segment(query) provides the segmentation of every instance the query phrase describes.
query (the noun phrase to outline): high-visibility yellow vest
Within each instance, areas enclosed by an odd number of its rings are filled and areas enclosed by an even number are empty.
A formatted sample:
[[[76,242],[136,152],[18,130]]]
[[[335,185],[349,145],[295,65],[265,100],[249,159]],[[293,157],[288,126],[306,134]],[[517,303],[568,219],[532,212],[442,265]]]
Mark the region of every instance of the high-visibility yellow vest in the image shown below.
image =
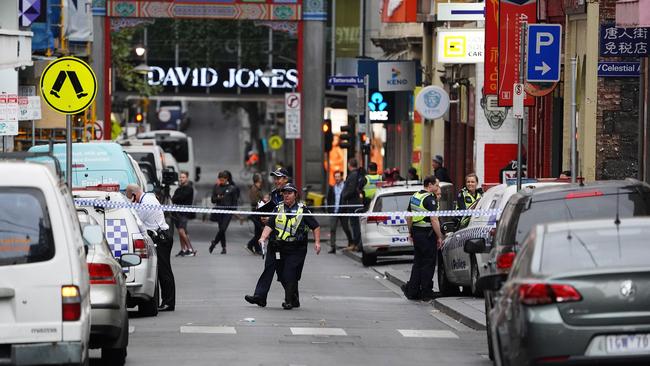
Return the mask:
[[[290,242],[296,241],[298,234],[304,234],[297,232],[300,228],[303,216],[304,206],[299,203],[298,205],[298,209],[295,214],[291,213],[291,218],[285,212],[284,202],[277,206],[278,210],[278,214],[275,218],[275,229],[277,233],[276,239],[281,241]]]
[[[482,197],[481,193],[477,190],[476,192],[476,196],[472,196],[470,192],[465,188],[463,188],[460,193],[461,193],[461,197],[465,204],[466,208],[470,206],[477,201]],[[459,209],[458,202],[456,202],[456,209]]]
[[[367,199],[372,199],[374,196],[376,192],[377,188],[377,183],[381,181],[382,181],[382,176],[378,174],[369,174],[365,176],[365,180],[366,182],[363,188],[364,196]]]
[[[409,203],[409,207],[411,212],[431,212],[424,207],[424,202],[427,197],[432,196],[432,194],[428,192],[421,193],[417,192],[411,196]],[[430,222],[426,222],[427,216],[412,216],[412,225],[416,227],[429,227],[431,226]]]

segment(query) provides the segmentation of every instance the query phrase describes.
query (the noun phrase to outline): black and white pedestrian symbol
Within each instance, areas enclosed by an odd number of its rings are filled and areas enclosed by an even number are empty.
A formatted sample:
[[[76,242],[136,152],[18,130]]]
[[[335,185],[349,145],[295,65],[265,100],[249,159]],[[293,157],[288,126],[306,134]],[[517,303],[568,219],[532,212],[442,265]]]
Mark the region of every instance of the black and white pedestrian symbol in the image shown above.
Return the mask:
[[[60,70],[55,82],[49,93],[57,98],[60,98],[59,93],[66,80],[69,79],[73,87],[75,92],[78,99],[88,96],[88,93],[84,92],[83,88],[75,71],[68,71]]]

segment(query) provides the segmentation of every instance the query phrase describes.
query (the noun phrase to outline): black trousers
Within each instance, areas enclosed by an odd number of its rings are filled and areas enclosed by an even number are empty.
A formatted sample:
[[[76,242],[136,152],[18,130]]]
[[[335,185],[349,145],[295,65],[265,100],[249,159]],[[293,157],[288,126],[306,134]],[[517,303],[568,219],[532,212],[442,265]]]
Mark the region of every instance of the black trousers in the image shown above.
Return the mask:
[[[254,236],[248,241],[247,247],[254,249],[257,253],[261,253],[261,247],[259,243],[259,240],[261,236],[264,226],[258,216],[251,216],[249,219],[251,220],[254,226]]]
[[[214,241],[216,243],[221,243],[221,246],[225,248],[226,246],[226,231],[230,223],[232,218],[232,214],[217,214],[217,222],[219,226],[219,230],[215,236]]]
[[[276,250],[273,245],[269,244],[265,259],[265,263],[263,272],[260,276],[256,285],[254,296],[261,298],[261,299],[266,300],[269,291],[272,283],[274,274],[277,269]]]
[[[338,223],[340,222],[346,237],[349,243],[352,243],[352,235],[348,226],[347,221],[345,217],[337,216],[332,216],[330,219],[330,244],[331,248],[336,249],[336,235]]]
[[[170,235],[167,240],[155,240],[156,246],[158,265],[158,280],[161,291],[161,305],[167,305],[173,308],[175,307],[175,281],[171,265],[171,255],[173,243],[173,239]]]
[[[295,306],[299,301],[299,295],[298,284],[302,274],[307,253],[307,243],[301,243],[297,244],[293,243],[288,245],[281,245],[280,250],[280,260],[278,264],[278,277],[282,284],[285,290],[285,302],[294,304]]]
[[[361,240],[361,235],[359,217],[344,217],[345,221],[345,225],[350,229],[351,235],[351,244],[358,246],[360,250],[362,245]]]
[[[430,298],[433,296],[433,276],[435,271],[437,250],[436,245],[436,236],[430,228],[423,228],[413,227],[414,257],[411,273],[411,277],[406,285],[406,296],[411,299]]]

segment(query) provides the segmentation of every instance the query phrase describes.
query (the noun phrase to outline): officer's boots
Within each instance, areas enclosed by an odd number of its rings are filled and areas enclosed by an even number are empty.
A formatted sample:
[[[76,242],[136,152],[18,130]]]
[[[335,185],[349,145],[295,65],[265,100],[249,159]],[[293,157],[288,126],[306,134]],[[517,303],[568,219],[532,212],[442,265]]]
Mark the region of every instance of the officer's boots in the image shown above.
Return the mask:
[[[299,307],[300,305],[298,301],[298,296],[297,292],[298,282],[287,282],[284,287],[285,287],[285,302],[282,303],[282,307],[286,310],[290,310],[295,307]]]

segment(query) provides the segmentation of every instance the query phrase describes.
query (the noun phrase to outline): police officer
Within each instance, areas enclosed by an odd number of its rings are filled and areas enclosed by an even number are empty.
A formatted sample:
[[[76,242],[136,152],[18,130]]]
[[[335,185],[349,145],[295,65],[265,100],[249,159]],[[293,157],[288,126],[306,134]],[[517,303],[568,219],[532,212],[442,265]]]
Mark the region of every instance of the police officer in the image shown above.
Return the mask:
[[[285,301],[281,304],[285,311],[300,306],[298,290],[298,283],[301,278],[302,271],[307,253],[308,241],[308,231],[312,230],[314,234],[316,254],[320,254],[320,226],[314,217],[304,215],[311,213],[302,203],[297,202],[298,190],[294,185],[290,183],[283,187],[282,191],[283,197],[283,203],[279,204],[274,211],[277,215],[268,222],[261,236],[261,242],[265,242],[268,238],[273,237],[269,245],[274,247],[273,251],[278,261],[278,276],[285,290]]]
[[[483,192],[481,188],[478,188],[478,178],[475,173],[471,173],[466,176],[465,181],[465,185],[458,194],[455,206],[456,210],[465,210],[475,202],[479,200],[482,196]]]
[[[364,181],[365,183],[363,187],[364,199],[364,206],[367,206],[373,198],[376,192],[378,183],[382,181],[382,175],[376,173],[378,168],[376,163],[370,162],[368,165],[368,172],[365,176]]]
[[[257,282],[254,295],[247,295],[244,297],[246,301],[252,304],[256,304],[261,307],[265,307],[267,296],[273,280],[273,276],[277,269],[276,251],[275,246],[267,246],[267,252],[264,258],[265,262],[264,269]],[[270,201],[258,209],[258,211],[265,212],[272,212],[277,206],[283,202],[282,189],[291,179],[286,169],[280,168],[270,173],[273,179],[275,189],[270,193]],[[267,224],[269,218],[263,217],[261,219],[262,223]],[[264,240],[260,240],[262,243]]]
[[[440,249],[442,242],[442,235],[439,222],[437,217],[417,216],[407,218],[410,234],[414,244],[414,259],[411,272],[410,280],[401,288],[408,299],[415,300],[423,300],[427,301],[433,298],[433,277],[435,269],[437,249]],[[413,212],[430,212],[437,211],[437,205],[434,193],[438,184],[436,176],[429,176],[425,178],[423,183],[424,189],[414,193],[409,202],[408,211]]]

